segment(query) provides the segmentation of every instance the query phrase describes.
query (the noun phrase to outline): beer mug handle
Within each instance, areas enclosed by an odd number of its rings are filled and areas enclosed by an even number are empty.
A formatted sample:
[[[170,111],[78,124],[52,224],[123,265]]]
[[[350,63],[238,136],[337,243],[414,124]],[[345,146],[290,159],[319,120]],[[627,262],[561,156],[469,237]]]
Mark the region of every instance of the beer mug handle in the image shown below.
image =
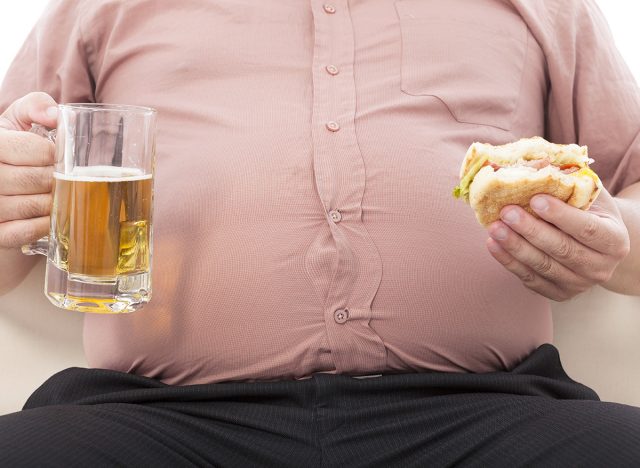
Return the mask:
[[[47,256],[48,252],[48,235],[32,243],[22,246],[21,249],[22,253],[26,255],[36,255],[38,254]],[[46,138],[53,143],[55,143],[57,133],[56,129],[50,130],[43,126],[38,124],[32,124],[32,128],[29,131]]]

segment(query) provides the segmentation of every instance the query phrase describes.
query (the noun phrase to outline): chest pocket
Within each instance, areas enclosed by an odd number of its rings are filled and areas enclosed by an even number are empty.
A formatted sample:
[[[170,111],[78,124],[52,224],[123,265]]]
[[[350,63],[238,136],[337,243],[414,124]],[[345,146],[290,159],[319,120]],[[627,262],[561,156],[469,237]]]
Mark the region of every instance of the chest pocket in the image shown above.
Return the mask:
[[[527,46],[527,28],[523,20],[502,0],[402,0],[395,3],[397,13],[399,17],[402,40],[401,88],[404,93],[415,96],[432,96],[441,100],[458,122],[488,125],[509,131],[517,107]]]

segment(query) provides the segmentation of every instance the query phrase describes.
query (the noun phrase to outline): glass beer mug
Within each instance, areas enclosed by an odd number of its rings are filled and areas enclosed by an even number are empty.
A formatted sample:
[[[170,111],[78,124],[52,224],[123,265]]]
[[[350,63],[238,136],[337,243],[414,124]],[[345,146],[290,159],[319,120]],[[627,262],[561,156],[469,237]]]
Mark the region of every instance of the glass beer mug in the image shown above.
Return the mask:
[[[22,248],[24,254],[43,254],[47,257],[44,293],[53,304],[64,309],[100,313],[122,313],[134,311],[151,299],[152,220],[153,178],[155,158],[155,125],[156,113],[154,109],[135,106],[96,104],[59,104],[57,129],[48,132],[41,126],[34,125],[32,132],[38,133],[55,142],[55,154],[52,209],[49,236]]]

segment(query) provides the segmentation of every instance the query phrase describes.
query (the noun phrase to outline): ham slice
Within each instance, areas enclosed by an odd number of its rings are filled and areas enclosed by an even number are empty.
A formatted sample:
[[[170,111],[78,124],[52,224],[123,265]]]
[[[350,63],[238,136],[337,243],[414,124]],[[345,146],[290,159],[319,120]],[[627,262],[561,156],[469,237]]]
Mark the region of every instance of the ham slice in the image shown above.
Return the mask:
[[[523,161],[522,164],[524,166],[531,167],[538,170],[548,166],[551,164],[550,158],[548,157],[544,157],[546,158]]]
[[[539,170],[551,165],[550,157],[545,157],[545,158],[529,160],[520,160],[518,163],[519,166],[529,167],[534,169]],[[561,166],[556,166],[562,173],[566,174],[570,174],[579,170],[580,168],[579,166],[571,164],[565,164]],[[504,167],[510,167],[508,166],[502,166],[493,162],[487,161],[483,165],[483,167],[487,166],[491,166],[493,168],[494,172]]]

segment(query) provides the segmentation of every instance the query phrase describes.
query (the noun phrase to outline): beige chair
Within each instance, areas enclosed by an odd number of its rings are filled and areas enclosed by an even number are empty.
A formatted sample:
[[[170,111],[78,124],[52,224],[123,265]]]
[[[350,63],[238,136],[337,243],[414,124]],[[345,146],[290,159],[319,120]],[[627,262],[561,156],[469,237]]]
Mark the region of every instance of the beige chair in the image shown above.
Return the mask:
[[[553,307],[554,311],[555,345],[559,348],[563,365],[570,377],[591,387],[598,392],[602,400],[629,404],[640,407],[640,297],[633,297],[614,294],[598,286],[566,303],[555,303]]]
[[[51,375],[65,368],[75,366],[87,367],[82,348],[82,314],[65,311],[53,306],[43,295],[44,271],[45,262],[43,257],[20,286],[10,293],[0,298],[0,387],[2,394],[0,400],[0,414],[12,412],[20,409],[30,394]]]
[[[599,393],[602,399],[640,406],[640,298],[625,297],[597,288],[567,303],[554,305],[554,318],[556,330],[555,343],[560,349],[565,368],[571,377],[592,387]],[[51,306],[42,293],[44,266],[42,261],[16,290],[0,299],[0,387],[2,391],[0,402],[0,415],[19,410],[30,393],[52,374],[66,367],[87,365],[81,348],[82,314],[64,311]]]

